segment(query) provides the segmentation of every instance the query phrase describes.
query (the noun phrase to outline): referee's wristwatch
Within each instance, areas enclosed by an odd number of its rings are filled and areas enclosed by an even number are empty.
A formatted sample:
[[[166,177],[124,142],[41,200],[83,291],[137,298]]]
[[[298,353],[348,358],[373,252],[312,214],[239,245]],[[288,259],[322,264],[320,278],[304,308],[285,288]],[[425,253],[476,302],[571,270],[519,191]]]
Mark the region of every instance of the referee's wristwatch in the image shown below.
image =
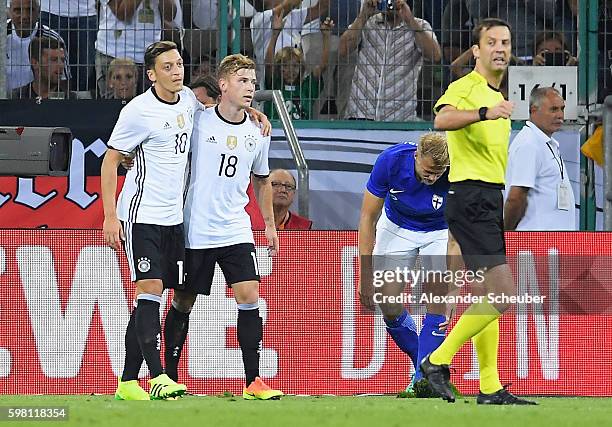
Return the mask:
[[[484,106],[478,110],[480,121],[485,121],[487,120],[486,116],[488,109],[488,107]]]

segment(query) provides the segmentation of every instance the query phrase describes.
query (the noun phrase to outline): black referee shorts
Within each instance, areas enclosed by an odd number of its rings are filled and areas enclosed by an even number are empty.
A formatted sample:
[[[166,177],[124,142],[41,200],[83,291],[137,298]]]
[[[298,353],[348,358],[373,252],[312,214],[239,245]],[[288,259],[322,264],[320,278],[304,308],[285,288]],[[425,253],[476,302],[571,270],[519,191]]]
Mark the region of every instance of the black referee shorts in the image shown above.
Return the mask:
[[[216,264],[218,264],[224,276],[228,286],[245,281],[256,281],[260,280],[255,248],[252,243],[242,243],[223,247],[203,249],[186,249],[186,280],[184,286],[173,286],[178,289],[197,294],[210,295]]]
[[[468,269],[473,271],[490,268],[506,263],[506,252],[503,221],[503,197],[500,185],[476,181],[463,181],[451,184],[447,198],[445,214],[450,231],[460,246],[465,264]]]

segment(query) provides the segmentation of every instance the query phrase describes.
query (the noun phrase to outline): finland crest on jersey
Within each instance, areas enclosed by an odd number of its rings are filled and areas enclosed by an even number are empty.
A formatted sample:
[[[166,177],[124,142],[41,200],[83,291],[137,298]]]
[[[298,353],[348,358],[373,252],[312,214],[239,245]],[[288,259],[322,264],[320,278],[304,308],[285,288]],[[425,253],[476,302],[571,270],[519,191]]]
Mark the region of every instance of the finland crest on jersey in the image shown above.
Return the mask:
[[[436,210],[440,209],[442,207],[444,200],[443,196],[437,195],[438,194],[433,194],[432,199],[431,198],[433,208]]]
[[[131,153],[134,157],[134,165],[128,172],[118,200],[117,209],[118,218],[122,221],[160,225],[175,225],[183,222],[183,202],[184,180],[193,125],[194,112],[200,105],[192,91],[186,87],[180,92],[177,103],[169,103],[159,99],[152,88],[130,101],[121,112],[108,143],[109,147],[126,154]]]
[[[227,121],[223,118],[216,107],[196,112],[191,147],[192,154],[190,175],[185,203],[185,231],[186,247],[192,249],[201,249],[226,246],[242,243],[254,243],[250,218],[244,209],[248,202],[247,188],[250,182],[251,173],[260,176],[269,176],[268,155],[270,138],[262,136],[258,127],[245,116],[241,122],[235,123]]]

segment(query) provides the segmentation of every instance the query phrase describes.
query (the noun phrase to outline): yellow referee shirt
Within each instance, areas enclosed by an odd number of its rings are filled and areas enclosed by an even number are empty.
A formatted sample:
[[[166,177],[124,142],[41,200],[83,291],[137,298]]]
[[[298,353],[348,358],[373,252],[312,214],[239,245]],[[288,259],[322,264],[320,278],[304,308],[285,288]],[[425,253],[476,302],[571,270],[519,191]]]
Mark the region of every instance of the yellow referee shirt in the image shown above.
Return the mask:
[[[457,182],[467,180],[475,180],[498,184],[504,183],[511,123],[509,119],[490,120],[477,122],[460,129],[446,132],[449,149],[450,161],[449,182]],[[477,110],[483,106],[492,107],[504,100],[502,93],[491,87],[483,76],[473,70],[472,72],[450,84],[446,91],[439,99],[433,109],[436,114],[444,105],[450,105],[459,110]]]

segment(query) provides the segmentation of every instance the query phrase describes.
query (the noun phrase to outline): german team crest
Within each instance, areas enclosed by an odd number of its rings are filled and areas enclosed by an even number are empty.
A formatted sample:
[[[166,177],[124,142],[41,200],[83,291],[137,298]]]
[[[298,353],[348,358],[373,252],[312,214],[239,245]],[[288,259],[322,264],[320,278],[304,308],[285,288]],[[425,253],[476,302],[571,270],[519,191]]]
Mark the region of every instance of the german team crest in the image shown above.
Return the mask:
[[[252,135],[248,135],[245,141],[245,149],[246,147],[247,151],[252,152],[255,150],[256,146],[256,142]]]
[[[230,136],[227,136],[226,144],[229,149],[232,150],[236,148],[238,143],[237,138],[236,136]]]
[[[183,115],[182,113],[177,116],[177,123],[180,129],[184,128],[185,124],[185,120]]]
[[[432,205],[435,210],[437,210],[441,208],[443,203],[443,197],[436,194],[435,193],[432,197]]]

